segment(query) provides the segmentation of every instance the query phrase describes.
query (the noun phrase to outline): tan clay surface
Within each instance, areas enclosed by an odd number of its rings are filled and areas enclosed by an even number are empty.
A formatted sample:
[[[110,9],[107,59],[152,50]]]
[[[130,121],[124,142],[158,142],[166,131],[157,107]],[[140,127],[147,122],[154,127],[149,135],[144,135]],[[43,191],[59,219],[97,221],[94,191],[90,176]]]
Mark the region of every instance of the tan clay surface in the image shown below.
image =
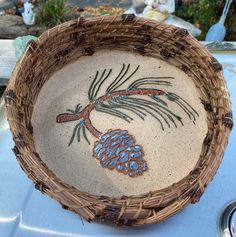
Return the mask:
[[[89,57],[84,57],[56,72],[48,82],[43,86],[36,103],[32,119],[34,130],[34,137],[36,148],[42,159],[53,172],[62,180],[74,186],[80,190],[100,195],[118,196],[123,195],[134,195],[166,187],[183,178],[193,169],[199,157],[204,137],[207,133],[206,114],[199,98],[200,96],[192,80],[183,72],[161,60],[126,52],[105,50],[100,51]],[[133,80],[143,77],[152,76],[170,76],[176,78],[171,81],[174,86],[170,87],[157,86],[153,87],[174,92],[183,98],[196,109],[199,115],[195,125],[183,111],[173,103],[168,102],[168,107],[182,118],[184,126],[177,122],[178,127],[171,126],[171,129],[165,124],[165,131],[161,129],[160,124],[152,116],[146,116],[144,121],[134,114],[129,113],[134,119],[130,124],[119,118],[93,110],[90,117],[93,125],[104,134],[109,129],[126,129],[134,136],[138,145],[142,145],[145,153],[144,158],[147,162],[149,170],[139,177],[131,178],[116,171],[102,168],[99,163],[92,155],[93,145],[97,139],[87,132],[91,144],[89,146],[84,139],[78,143],[76,139],[69,147],[68,144],[77,121],[60,124],[56,123],[56,115],[66,112],[66,109],[73,109],[79,103],[85,106],[89,103],[87,94],[90,85],[97,70],[113,69],[110,79],[102,86],[102,92],[97,96],[102,96],[106,88],[119,72],[123,63],[130,63],[132,71],[139,64],[140,68],[133,78],[121,88],[125,89]],[[142,98],[144,96],[135,96]]]

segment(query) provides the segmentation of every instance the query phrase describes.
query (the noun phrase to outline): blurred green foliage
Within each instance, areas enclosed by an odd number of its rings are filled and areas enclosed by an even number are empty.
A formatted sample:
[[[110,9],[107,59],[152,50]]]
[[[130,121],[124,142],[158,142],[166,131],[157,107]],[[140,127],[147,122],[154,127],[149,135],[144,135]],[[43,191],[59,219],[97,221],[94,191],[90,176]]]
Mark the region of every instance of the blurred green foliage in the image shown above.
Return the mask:
[[[73,13],[72,12],[71,7],[70,9],[67,5],[67,0],[40,0],[38,1],[39,9],[36,16],[36,23],[44,29],[52,27],[65,21],[69,19]]]
[[[202,30],[202,34],[197,38],[200,40],[204,40],[207,32],[211,25],[215,24],[219,20],[220,16],[218,16],[217,1],[213,0],[200,0],[195,2],[187,4],[184,4],[176,10],[175,15],[188,21],[189,21]]]
[[[210,27],[215,24],[219,21],[223,11],[224,5],[225,7],[226,0],[182,0],[179,1],[183,4],[179,4],[176,10],[175,15],[176,15],[192,23],[202,30],[202,34],[197,38],[200,40],[204,40],[207,32]],[[227,30],[225,40],[232,41],[236,41],[236,29],[235,25],[236,19],[236,1],[233,1],[231,5],[226,19],[225,26]]]

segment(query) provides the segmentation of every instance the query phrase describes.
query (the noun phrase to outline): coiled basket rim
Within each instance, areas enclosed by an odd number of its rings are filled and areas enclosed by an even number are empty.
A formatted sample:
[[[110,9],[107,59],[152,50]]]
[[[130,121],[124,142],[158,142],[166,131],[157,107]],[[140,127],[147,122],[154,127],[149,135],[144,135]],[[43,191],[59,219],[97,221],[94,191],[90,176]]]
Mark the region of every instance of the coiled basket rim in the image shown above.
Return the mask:
[[[187,204],[198,202],[208,184],[213,178],[221,162],[233,124],[230,97],[223,75],[223,69],[219,62],[194,38],[185,30],[180,28],[137,17],[132,14],[124,14],[117,16],[102,16],[90,18],[80,18],[63,23],[43,33],[36,41],[30,42],[24,54],[17,63],[8,86],[4,94],[7,117],[15,144],[13,150],[22,169],[35,184],[36,188],[59,202],[64,209],[68,209],[75,212],[88,221],[100,221],[121,226],[137,226],[161,222],[183,209]],[[34,146],[33,135],[33,128],[31,124],[31,116],[37,96],[44,83],[49,79],[50,75],[64,66],[82,56],[89,57],[96,51],[104,48],[113,48],[131,51],[143,55],[159,58],[182,70],[192,78],[201,95],[201,99],[207,114],[208,131],[202,145],[202,151],[195,167],[186,177],[166,188],[134,196],[111,197],[95,195],[81,191],[59,179],[46,165],[41,159]]]

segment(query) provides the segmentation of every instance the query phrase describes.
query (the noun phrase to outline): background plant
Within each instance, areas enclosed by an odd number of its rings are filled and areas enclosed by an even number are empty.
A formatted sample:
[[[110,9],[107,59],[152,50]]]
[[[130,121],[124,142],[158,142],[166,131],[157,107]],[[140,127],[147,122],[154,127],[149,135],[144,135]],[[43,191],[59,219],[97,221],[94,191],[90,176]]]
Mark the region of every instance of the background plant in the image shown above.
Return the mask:
[[[67,6],[67,0],[39,0],[38,3],[39,8],[36,17],[36,21],[38,25],[45,29],[45,28],[49,28],[59,24],[69,19],[73,16],[73,12],[71,8]]]

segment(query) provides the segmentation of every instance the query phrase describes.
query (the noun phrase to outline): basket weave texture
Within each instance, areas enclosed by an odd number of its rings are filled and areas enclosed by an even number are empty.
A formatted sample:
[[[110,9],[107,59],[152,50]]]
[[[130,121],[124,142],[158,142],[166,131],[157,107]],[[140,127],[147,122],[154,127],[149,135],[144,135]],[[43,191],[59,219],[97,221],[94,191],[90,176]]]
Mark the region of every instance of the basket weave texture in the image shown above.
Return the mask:
[[[89,222],[97,220],[123,226],[138,226],[146,224],[157,223],[166,219],[183,209],[187,204],[198,202],[206,187],[215,174],[221,162],[233,124],[230,98],[223,75],[222,66],[207,50],[202,48],[198,41],[188,34],[187,30],[145,19],[136,17],[131,14],[124,14],[120,16],[105,16],[85,19],[79,18],[57,26],[43,33],[36,42],[31,41],[24,54],[17,64],[5,94],[5,103],[8,120],[15,144],[13,150],[22,169],[35,184],[36,188],[61,203],[62,207],[74,211]],[[207,113],[208,132],[203,142],[201,153],[194,169],[183,179],[166,188],[135,196],[123,196],[119,198],[95,195],[83,192],[63,182],[42,161],[34,146],[33,133],[33,128],[31,124],[31,118],[35,102],[42,87],[54,72],[60,69],[65,65],[76,60],[82,56],[91,56],[95,51],[106,48],[129,51],[161,59],[182,70],[191,77],[199,91],[203,105]]]

